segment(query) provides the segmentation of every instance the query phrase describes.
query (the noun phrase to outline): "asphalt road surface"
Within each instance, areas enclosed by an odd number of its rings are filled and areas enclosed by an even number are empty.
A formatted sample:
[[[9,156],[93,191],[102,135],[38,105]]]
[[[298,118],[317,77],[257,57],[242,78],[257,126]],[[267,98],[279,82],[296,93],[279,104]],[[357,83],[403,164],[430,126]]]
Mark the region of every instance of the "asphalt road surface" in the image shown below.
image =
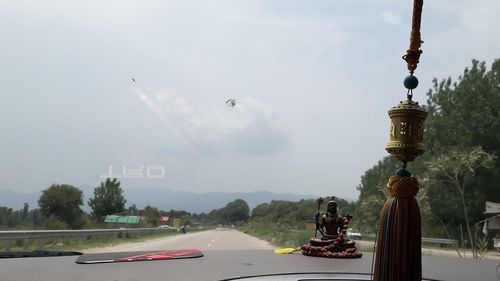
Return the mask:
[[[233,229],[215,229],[201,232],[193,232],[160,238],[153,239],[143,242],[127,243],[93,249],[85,250],[84,253],[105,252],[133,251],[152,250],[177,249],[182,249],[195,248],[203,251],[210,250],[253,250],[274,249],[274,247],[267,242],[238,231]]]

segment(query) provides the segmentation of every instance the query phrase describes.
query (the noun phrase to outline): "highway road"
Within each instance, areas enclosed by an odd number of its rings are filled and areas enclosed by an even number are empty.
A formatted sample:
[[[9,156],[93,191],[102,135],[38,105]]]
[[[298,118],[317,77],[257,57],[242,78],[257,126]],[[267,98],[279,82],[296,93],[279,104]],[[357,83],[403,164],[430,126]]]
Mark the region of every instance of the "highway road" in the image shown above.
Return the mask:
[[[148,240],[144,242],[127,243],[95,249],[86,250],[85,253],[133,251],[195,248],[203,251],[208,256],[219,251],[238,253],[242,250],[261,250],[252,252],[271,253],[276,247],[267,242],[233,229],[215,229],[206,231],[183,234]],[[496,268],[500,262],[492,260],[482,260],[462,259],[450,257],[423,256],[422,261],[424,277],[442,280],[460,280],[467,281],[500,280],[496,273]],[[324,271],[324,267],[331,271],[344,272],[363,272],[367,273],[371,272],[372,253],[365,252],[362,259],[349,260],[327,259],[304,257],[298,252],[291,255],[281,255],[271,254],[280,259],[266,263],[275,266],[280,261],[284,262],[283,266],[290,262],[296,269],[318,271]],[[261,259],[269,258],[265,254]]]
[[[143,242],[127,243],[104,247],[85,250],[84,253],[109,252],[132,251],[171,249],[180,249],[195,248],[203,251],[210,250],[253,250],[274,249],[274,247],[267,242],[238,231],[233,229],[220,228],[212,230],[197,232],[193,232],[160,238],[153,239]]]

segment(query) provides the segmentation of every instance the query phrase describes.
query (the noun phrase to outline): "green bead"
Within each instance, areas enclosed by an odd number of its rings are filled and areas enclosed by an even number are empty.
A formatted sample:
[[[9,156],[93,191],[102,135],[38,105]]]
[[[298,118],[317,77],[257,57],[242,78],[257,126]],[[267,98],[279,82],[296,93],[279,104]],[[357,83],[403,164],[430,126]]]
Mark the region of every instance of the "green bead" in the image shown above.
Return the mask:
[[[402,177],[411,177],[411,173],[408,170],[404,169],[399,169],[396,171],[396,175]]]
[[[418,85],[418,80],[415,76],[411,75],[409,75],[404,79],[404,83],[403,83],[405,87],[406,88],[410,90],[411,90],[415,89]]]

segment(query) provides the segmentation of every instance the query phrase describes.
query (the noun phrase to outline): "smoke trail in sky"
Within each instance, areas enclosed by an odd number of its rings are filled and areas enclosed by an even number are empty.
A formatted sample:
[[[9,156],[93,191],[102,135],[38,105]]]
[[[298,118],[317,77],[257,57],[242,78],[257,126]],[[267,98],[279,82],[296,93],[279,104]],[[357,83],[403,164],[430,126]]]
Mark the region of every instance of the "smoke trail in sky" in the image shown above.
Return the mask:
[[[171,120],[168,115],[163,112],[160,104],[153,101],[137,83],[134,83],[135,93],[144,103],[162,122],[171,132],[176,141],[185,147],[191,154],[195,154],[195,150],[189,138],[183,130],[178,128]]]

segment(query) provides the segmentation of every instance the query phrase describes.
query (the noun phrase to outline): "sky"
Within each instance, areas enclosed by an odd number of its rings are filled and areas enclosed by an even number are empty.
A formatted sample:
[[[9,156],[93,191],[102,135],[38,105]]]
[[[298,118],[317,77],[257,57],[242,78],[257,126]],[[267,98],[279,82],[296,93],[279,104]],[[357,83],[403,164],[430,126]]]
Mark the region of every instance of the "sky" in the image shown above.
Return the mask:
[[[39,191],[55,183],[68,183],[77,186],[96,186],[108,176],[120,178],[123,188],[157,187],[198,192],[269,191],[357,198],[361,175],[385,156],[389,122],[387,110],[406,97],[402,81],[408,73],[402,57],[408,47],[412,1],[313,1],[189,1],[120,0],[112,1],[46,1],[0,0],[0,88],[0,188],[21,192]],[[498,0],[444,0],[425,2],[422,21],[423,54],[415,74],[421,82],[413,98],[424,105],[433,78],[457,78],[474,58],[491,64],[500,54],[500,4]],[[228,98],[237,100],[234,107],[225,105]]]

